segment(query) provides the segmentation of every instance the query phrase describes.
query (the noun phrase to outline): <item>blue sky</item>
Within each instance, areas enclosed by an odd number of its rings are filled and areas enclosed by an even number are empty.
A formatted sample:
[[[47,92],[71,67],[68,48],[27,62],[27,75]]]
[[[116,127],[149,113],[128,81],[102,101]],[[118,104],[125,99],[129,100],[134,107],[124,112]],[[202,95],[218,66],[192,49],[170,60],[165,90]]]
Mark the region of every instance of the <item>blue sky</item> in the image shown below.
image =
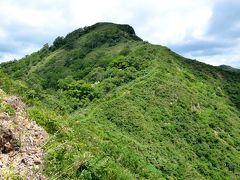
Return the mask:
[[[167,0],[103,0],[99,1],[95,0],[87,0],[89,1],[78,0],[0,0],[0,62],[6,61],[14,59],[18,59],[39,49],[46,43],[51,44],[54,39],[58,36],[63,36],[77,28],[91,25],[97,22],[112,22],[132,25],[139,37],[154,44],[159,44],[167,46],[178,53],[186,57],[198,60],[209,64],[216,65],[225,64],[240,68],[240,0]]]

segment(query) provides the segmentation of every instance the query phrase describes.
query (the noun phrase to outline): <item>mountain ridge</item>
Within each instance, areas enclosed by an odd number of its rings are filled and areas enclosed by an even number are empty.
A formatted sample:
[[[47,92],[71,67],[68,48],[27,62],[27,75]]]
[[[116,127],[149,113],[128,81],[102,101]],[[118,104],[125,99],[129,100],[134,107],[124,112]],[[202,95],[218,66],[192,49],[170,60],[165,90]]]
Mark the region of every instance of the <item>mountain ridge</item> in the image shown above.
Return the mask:
[[[240,76],[236,73],[227,71],[223,69],[185,58],[173,52],[168,48],[163,46],[150,44],[137,37],[132,29],[127,26],[100,23],[92,27],[88,31],[77,30],[63,38],[58,39],[52,46],[45,46],[40,50],[18,61],[1,64],[0,79],[0,87],[10,94],[19,94],[28,105],[28,111],[29,117],[45,128],[51,137],[45,148],[46,153],[44,173],[51,178],[71,179],[77,178],[88,179],[158,179],[175,178],[186,179],[190,178],[199,179],[233,179],[239,177],[240,155],[239,149],[240,97]]]
[[[220,65],[219,67],[224,70],[231,72],[238,73],[240,73],[240,69],[231,67],[232,66],[224,65]]]

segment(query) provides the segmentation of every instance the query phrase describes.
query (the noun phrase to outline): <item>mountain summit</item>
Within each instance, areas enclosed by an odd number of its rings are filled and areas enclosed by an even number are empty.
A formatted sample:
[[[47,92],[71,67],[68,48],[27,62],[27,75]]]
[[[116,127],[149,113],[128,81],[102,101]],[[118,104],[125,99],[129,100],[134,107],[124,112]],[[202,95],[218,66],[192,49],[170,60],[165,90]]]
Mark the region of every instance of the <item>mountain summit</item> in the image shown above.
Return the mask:
[[[151,44],[141,40],[130,26],[110,23],[98,23],[92,26],[78,29],[63,37],[57,37],[52,46],[44,45],[42,49],[19,60],[1,64],[0,77],[0,88],[9,94],[18,94],[28,105],[27,111],[29,118],[35,121],[49,133],[50,138],[44,147],[45,153],[45,166],[43,171],[46,176],[55,179],[239,179],[240,171],[240,75],[224,68],[211,66],[191,59],[187,59],[173,52],[167,47]]]
[[[131,26],[127,25],[122,25],[110,23],[98,23],[96,24],[91,26],[78,29],[68,34],[65,38],[61,37],[58,37],[53,43],[52,49],[56,49],[62,47],[68,49],[73,49],[76,42],[84,37],[87,40],[84,45],[92,48],[96,48],[96,47],[105,43],[109,43],[111,45],[118,42],[125,40],[141,40],[140,38],[136,36],[134,29]]]

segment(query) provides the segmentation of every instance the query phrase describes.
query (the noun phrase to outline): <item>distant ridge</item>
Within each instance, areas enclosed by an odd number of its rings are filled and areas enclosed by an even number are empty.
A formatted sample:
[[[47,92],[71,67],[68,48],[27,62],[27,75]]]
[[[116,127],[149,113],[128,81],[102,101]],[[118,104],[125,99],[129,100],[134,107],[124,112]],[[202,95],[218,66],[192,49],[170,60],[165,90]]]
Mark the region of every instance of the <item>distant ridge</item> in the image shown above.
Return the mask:
[[[224,70],[231,72],[238,73],[240,73],[240,69],[234,68],[230,66],[226,65],[220,65],[219,67]]]

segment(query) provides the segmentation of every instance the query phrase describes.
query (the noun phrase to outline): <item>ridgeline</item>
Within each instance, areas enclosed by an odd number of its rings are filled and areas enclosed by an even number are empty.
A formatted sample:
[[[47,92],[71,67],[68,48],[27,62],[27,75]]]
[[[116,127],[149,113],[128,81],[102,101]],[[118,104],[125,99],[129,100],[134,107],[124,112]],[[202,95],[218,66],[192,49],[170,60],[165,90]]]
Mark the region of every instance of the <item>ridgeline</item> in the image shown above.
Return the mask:
[[[54,179],[240,179],[240,78],[239,73],[225,68],[212,66],[193,60],[187,59],[173,52],[169,48],[158,45],[153,45],[144,41],[136,35],[133,28],[128,25],[121,25],[110,23],[98,23],[92,26],[78,29],[63,37],[58,37],[50,47],[47,43],[38,51],[17,61],[9,62],[0,64],[0,86],[6,93],[20,96],[28,106],[27,110],[29,118],[35,121],[49,133],[48,143],[44,146],[45,156],[44,176]]]

